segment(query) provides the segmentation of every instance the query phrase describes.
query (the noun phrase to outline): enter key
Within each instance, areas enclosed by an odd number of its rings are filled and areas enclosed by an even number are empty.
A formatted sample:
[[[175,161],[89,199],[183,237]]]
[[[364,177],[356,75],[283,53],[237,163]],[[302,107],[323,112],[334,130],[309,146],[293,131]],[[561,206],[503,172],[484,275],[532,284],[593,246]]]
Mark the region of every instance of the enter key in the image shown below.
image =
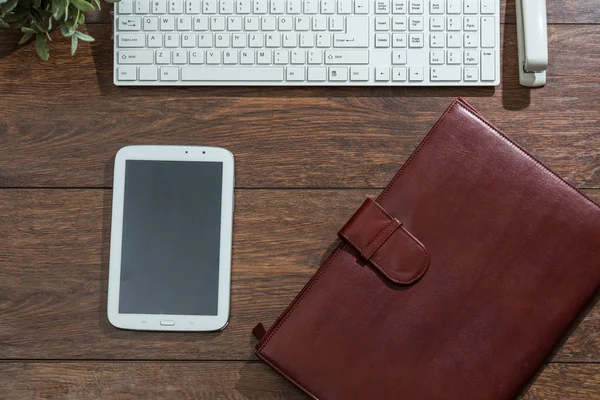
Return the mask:
[[[369,47],[369,17],[355,16],[357,17],[347,17],[346,22],[346,33],[338,33],[334,34],[334,40],[333,47],[344,48],[365,48]]]

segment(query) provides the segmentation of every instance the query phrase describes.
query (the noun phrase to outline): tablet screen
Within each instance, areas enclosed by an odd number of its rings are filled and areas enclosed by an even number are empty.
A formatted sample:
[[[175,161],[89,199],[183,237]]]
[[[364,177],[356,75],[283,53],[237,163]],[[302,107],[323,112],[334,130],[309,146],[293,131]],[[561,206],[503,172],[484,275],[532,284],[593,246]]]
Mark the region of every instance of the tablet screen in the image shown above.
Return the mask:
[[[125,172],[124,204],[119,309],[119,313],[193,315],[217,315],[221,218],[222,180],[223,164],[218,162],[162,161],[127,160]]]

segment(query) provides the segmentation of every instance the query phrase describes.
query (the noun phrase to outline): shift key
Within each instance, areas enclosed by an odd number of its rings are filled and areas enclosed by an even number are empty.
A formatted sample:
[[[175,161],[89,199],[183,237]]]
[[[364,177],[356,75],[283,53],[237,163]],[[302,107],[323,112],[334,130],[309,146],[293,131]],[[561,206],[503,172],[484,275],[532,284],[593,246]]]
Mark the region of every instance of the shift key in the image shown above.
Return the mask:
[[[129,51],[124,51],[122,50],[117,52],[118,64],[153,64],[154,50]]]

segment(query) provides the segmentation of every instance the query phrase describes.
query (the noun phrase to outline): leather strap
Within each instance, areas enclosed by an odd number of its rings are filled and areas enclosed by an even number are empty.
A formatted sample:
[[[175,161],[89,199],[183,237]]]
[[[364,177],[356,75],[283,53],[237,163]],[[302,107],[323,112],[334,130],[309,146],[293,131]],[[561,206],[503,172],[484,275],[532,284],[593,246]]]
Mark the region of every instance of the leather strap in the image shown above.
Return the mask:
[[[429,255],[424,245],[418,240],[403,226],[401,222],[392,216],[376,202],[368,198],[340,231],[339,236],[360,253],[361,257],[370,263],[392,282],[399,284],[411,284],[423,276],[429,265]]]

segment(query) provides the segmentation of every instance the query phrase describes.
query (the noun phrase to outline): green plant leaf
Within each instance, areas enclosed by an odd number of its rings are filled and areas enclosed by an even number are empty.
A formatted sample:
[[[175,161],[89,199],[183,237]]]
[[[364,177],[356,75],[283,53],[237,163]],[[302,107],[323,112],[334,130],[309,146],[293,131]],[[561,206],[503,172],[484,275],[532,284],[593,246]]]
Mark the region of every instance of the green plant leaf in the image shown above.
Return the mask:
[[[52,5],[52,12],[54,19],[59,20],[61,19],[64,14],[65,10],[63,2],[63,0],[53,0]]]
[[[49,50],[47,45],[46,38],[43,33],[38,33],[36,36],[36,50],[38,54],[43,60],[47,61],[49,57]]]
[[[74,34],[75,30],[73,21],[66,21],[61,24],[61,31],[62,35],[66,37],[70,37]]]
[[[95,7],[90,3],[85,0],[70,0],[71,4],[81,11],[86,12],[94,11]]]
[[[119,0],[105,0],[105,2],[110,3],[118,3],[121,1]]]
[[[73,36],[77,37],[77,38],[82,40],[86,42],[93,42],[95,39],[93,37],[79,31],[76,31]]]
[[[77,49],[78,44],[78,40],[77,36],[73,35],[72,37],[71,35],[71,55],[73,56],[75,53]]]
[[[66,22],[69,18],[69,0],[62,0],[63,4],[64,12],[64,19]]]
[[[100,0],[94,0],[95,4],[96,4],[97,10],[101,10],[101,5]]]
[[[11,26],[1,18],[0,19],[0,28],[8,28]]]
[[[23,36],[19,42],[20,45],[25,43],[29,40],[30,40],[33,35],[33,32],[25,32]]]
[[[34,30],[28,27],[23,26],[22,28],[21,26],[21,31],[24,33],[34,33]]]
[[[7,2],[7,0],[0,0],[0,4],[3,4]]]
[[[18,0],[7,0],[2,6],[2,10],[3,14],[9,14],[10,12],[14,10],[18,3]]]
[[[33,7],[37,9],[39,9],[41,6],[41,0],[33,0]]]

